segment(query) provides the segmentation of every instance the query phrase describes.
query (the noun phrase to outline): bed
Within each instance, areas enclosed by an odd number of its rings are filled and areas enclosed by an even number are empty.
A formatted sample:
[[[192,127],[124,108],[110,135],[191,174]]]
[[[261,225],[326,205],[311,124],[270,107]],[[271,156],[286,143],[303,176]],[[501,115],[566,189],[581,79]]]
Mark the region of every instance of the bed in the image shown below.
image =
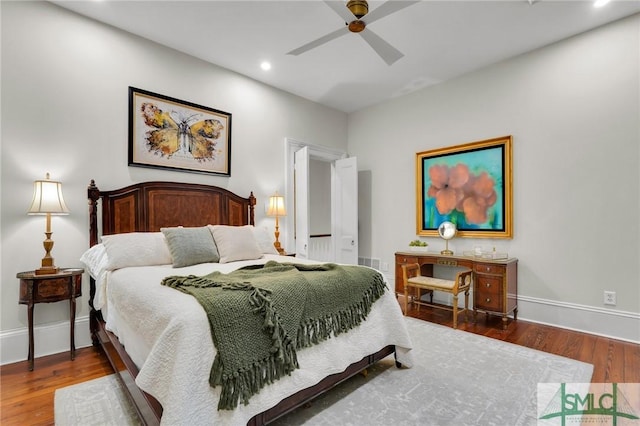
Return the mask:
[[[412,366],[411,344],[399,306],[391,291],[386,291],[372,306],[367,319],[355,328],[297,353],[301,366],[288,376],[268,385],[250,399],[250,403],[231,410],[216,410],[217,390],[208,385],[208,374],[215,350],[204,309],[190,296],[160,285],[159,281],[170,275],[204,275],[215,269],[225,273],[250,265],[263,265],[268,262],[316,264],[311,261],[280,256],[265,248],[259,258],[226,262],[222,264],[205,262],[176,268],[171,260],[137,264],[138,259],[146,256],[143,245],[125,249],[110,241],[142,236],[148,241],[151,236],[157,236],[163,228],[221,226],[253,229],[260,244],[254,221],[255,196],[241,197],[223,188],[207,185],[169,182],[147,182],[107,191],[100,190],[92,179],[88,189],[90,250],[82,256],[84,262],[100,249],[103,253],[110,249],[110,261],[120,257],[126,265],[90,273],[90,327],[93,344],[103,350],[144,424],[266,424],[298,407],[383,358],[394,354],[397,365]],[[155,248],[150,257],[159,257]],[[194,360],[209,359],[208,363]],[[134,259],[133,265],[126,264]]]

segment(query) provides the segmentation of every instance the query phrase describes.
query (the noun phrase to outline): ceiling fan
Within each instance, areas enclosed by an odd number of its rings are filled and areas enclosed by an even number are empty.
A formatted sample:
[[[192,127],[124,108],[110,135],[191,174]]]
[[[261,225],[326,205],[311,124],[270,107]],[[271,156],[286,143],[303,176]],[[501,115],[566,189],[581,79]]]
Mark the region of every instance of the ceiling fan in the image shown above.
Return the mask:
[[[366,0],[349,0],[345,7],[344,2],[324,0],[324,2],[341,17],[345,20],[346,26],[308,43],[287,53],[291,55],[298,55],[313,49],[350,32],[359,34],[389,66],[404,56],[402,53],[368,28],[367,25],[418,2],[419,1],[401,0],[389,0],[373,10],[369,14],[368,9],[368,4]]]

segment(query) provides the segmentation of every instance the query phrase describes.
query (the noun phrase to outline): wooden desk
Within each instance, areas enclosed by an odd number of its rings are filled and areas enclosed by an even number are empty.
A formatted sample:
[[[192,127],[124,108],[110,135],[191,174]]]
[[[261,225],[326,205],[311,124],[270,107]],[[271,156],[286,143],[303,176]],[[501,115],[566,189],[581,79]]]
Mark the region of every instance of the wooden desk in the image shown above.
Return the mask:
[[[32,371],[34,367],[34,352],[33,317],[34,305],[37,303],[47,303],[68,300],[70,301],[70,344],[71,360],[75,359],[74,327],[75,323],[76,297],[81,296],[81,288],[83,269],[60,269],[58,273],[46,275],[37,275],[32,271],[18,273],[16,277],[20,279],[20,284],[19,303],[28,305],[29,348],[28,352],[29,370]]]
[[[514,258],[496,260],[454,255],[448,256],[433,252],[404,251],[395,253],[395,288],[396,294],[404,294],[404,285],[401,265],[409,263],[418,263],[421,268],[421,274],[425,276],[433,276],[433,265],[439,265],[470,268],[473,272],[473,300],[474,320],[478,311],[488,314],[502,315],[503,329],[507,327],[507,316],[512,313],[515,321],[517,317],[517,266],[518,260]]]

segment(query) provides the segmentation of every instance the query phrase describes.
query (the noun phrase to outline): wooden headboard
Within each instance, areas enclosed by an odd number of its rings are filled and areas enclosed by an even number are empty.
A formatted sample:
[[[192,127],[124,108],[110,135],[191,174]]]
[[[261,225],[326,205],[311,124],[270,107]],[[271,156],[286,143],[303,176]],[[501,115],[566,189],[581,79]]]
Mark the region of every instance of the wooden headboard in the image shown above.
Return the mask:
[[[163,227],[183,226],[188,227],[216,224],[240,226],[249,224],[254,225],[254,212],[256,201],[252,191],[248,198],[241,197],[223,188],[199,184],[167,182],[145,182],[131,185],[123,188],[107,191],[100,191],[92,179],[88,189],[89,209],[90,247],[98,243],[98,200],[102,201],[102,235],[131,232],[154,232]]]

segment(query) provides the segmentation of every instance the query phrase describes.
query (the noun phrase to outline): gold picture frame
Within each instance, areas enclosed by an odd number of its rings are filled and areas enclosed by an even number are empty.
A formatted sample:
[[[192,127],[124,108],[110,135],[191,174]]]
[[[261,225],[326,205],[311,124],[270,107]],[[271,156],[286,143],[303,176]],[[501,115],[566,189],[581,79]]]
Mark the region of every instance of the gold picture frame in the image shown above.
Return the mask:
[[[416,153],[417,235],[438,237],[438,226],[445,221],[453,222],[456,226],[458,237],[487,238],[513,238],[512,175],[512,135]]]

